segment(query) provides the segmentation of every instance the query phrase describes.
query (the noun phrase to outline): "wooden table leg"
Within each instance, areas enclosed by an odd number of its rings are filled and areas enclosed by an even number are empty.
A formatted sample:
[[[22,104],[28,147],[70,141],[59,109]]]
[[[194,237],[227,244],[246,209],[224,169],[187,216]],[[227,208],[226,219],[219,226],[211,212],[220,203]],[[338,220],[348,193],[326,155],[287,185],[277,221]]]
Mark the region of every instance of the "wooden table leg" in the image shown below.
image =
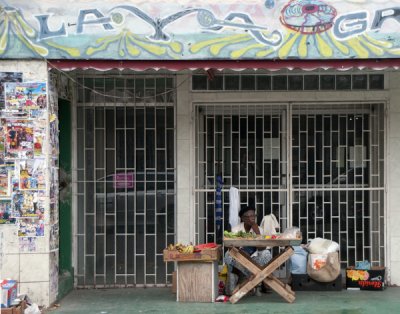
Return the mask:
[[[231,303],[236,303],[252,289],[263,281],[286,300],[291,303],[295,300],[295,295],[291,288],[271,274],[275,270],[289,258],[294,252],[291,247],[287,247],[283,252],[275,257],[263,268],[258,265],[252,260],[243,254],[236,248],[230,248],[229,254],[243,266],[253,273],[254,277],[249,279],[230,299]]]

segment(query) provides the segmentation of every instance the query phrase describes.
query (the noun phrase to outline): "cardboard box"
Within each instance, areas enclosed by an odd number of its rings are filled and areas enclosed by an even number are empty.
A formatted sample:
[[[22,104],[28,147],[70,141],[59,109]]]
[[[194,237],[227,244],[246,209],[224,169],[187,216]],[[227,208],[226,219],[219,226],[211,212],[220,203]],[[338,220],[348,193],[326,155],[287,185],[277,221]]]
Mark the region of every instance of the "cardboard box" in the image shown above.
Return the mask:
[[[5,279],[6,280],[1,281],[1,308],[6,308],[10,307],[12,303],[17,296],[17,281],[13,280],[9,280]]]
[[[372,290],[383,290],[385,287],[385,267],[372,267],[369,270],[365,269],[355,269],[354,267],[350,267],[346,269],[346,285],[347,289]]]
[[[23,301],[17,306],[16,306],[8,308],[2,308],[0,311],[1,314],[24,314],[27,306],[25,301]]]

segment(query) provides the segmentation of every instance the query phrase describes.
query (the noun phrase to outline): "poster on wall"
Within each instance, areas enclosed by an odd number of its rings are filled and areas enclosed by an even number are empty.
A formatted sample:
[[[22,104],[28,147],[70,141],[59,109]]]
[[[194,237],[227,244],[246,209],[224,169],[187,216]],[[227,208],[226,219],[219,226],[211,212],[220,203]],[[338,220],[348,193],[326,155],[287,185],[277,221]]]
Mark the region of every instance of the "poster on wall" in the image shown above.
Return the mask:
[[[0,166],[0,199],[9,198],[11,197],[11,189],[12,191],[11,184],[11,174],[8,167],[4,164],[3,164],[1,165]]]
[[[36,252],[37,248],[36,243],[36,238],[34,237],[20,237],[19,240],[19,251],[25,253],[27,253]]]
[[[44,159],[30,159],[32,160],[27,160],[19,162],[19,173],[20,177],[19,178],[20,190],[45,190],[45,178],[46,164]]]
[[[35,121],[34,130],[34,136],[33,143],[34,157],[43,157],[44,151],[43,152],[44,147],[43,146],[45,141],[46,133],[46,129],[47,121],[45,120],[37,120]]]
[[[0,164],[2,164],[4,163],[5,149],[5,134],[3,126],[3,120],[0,120],[1,123],[0,128]]]
[[[45,201],[45,191],[19,191],[14,193],[13,194],[12,202],[13,206],[12,215],[15,218],[25,218],[23,217],[33,218],[44,219]]]
[[[7,82],[22,82],[23,76],[24,75],[20,72],[0,72],[0,109],[3,109],[4,107],[4,84]]]
[[[23,219],[18,219],[18,236],[21,237],[43,237],[44,235],[44,221],[40,219],[37,219],[25,218]]]
[[[5,110],[42,110],[47,108],[46,87],[46,83],[42,82],[26,83],[9,83],[4,83],[5,103]]]
[[[50,116],[50,141],[52,149],[51,154],[55,156],[58,156],[59,152],[59,137],[58,120],[56,115],[52,114]]]
[[[58,222],[59,216],[59,210],[58,203],[56,203],[52,202],[51,204],[50,202],[50,223],[52,224],[56,224]]]
[[[54,224],[51,226],[50,233],[50,240],[49,238],[50,245],[49,243],[50,251],[52,251],[57,250],[59,247],[59,228],[58,224]]]
[[[27,120],[6,120],[5,127],[5,159],[26,159],[33,158],[33,127],[31,122]]]
[[[0,200],[0,224],[4,224],[13,223],[15,219],[11,218],[12,209],[12,205],[10,200]]]

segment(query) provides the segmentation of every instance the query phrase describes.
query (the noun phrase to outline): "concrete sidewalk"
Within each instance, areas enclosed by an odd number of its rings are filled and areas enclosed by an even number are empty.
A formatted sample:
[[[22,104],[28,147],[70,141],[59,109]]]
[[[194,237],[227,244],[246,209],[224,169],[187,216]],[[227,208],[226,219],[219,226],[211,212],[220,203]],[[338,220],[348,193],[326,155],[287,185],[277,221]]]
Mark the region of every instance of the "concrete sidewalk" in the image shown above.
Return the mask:
[[[292,304],[287,303],[275,293],[271,292],[257,296],[246,296],[236,304],[226,303],[179,303],[175,301],[175,295],[167,288],[127,288],[125,289],[110,289],[74,290],[60,302],[60,308],[46,310],[45,313],[58,314],[75,313],[88,314],[163,313],[213,314],[276,313],[282,314],[287,313],[325,313],[329,314],[338,313],[354,314],[377,313],[385,314],[390,313],[400,313],[400,288],[388,288],[383,291],[351,291],[343,290],[339,292],[330,292],[320,291],[312,292],[300,291],[296,292],[296,301]]]

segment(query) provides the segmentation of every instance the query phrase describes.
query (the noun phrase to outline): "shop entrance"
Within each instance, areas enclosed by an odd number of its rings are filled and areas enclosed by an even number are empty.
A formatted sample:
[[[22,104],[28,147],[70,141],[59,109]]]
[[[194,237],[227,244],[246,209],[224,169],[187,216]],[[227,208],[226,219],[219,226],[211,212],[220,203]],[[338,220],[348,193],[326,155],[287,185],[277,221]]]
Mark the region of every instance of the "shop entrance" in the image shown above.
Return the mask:
[[[117,75],[86,75],[78,78],[79,85],[76,112],[76,168],[77,186],[75,195],[76,203],[76,241],[77,245],[76,268],[77,287],[150,286],[165,285],[170,282],[173,265],[166,265],[163,260],[162,252],[168,243],[175,243],[175,80],[173,76]]]
[[[354,265],[356,261],[369,260],[375,265],[383,265],[385,256],[384,235],[384,104],[332,104],[316,105],[312,104],[218,105],[204,104],[196,107],[196,234],[198,242],[212,241],[221,242],[223,230],[229,228],[229,188],[233,186],[239,189],[241,206],[251,204],[255,206],[259,223],[264,215],[272,213],[278,218],[282,231],[289,226],[300,226],[305,241],[319,236],[339,242],[342,266]],[[222,177],[222,224],[216,217],[215,202],[218,176]]]

